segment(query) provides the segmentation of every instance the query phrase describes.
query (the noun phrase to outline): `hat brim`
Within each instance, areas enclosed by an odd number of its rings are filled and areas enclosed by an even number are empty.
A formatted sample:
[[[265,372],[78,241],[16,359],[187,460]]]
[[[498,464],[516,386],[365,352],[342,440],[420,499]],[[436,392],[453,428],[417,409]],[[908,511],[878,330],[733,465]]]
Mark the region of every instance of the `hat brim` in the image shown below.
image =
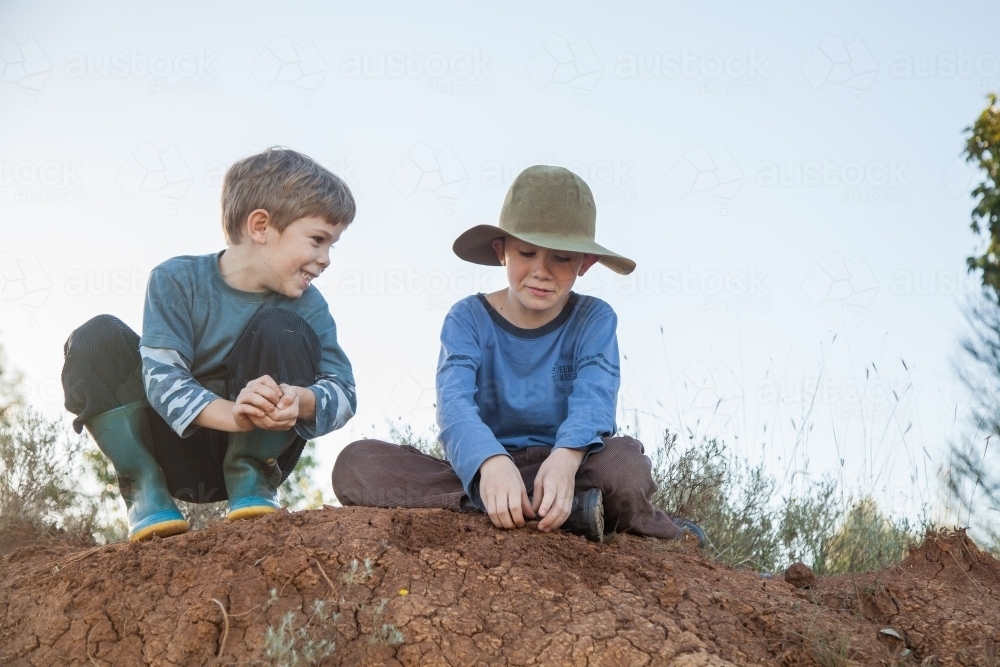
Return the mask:
[[[492,225],[478,225],[461,234],[453,244],[453,250],[457,256],[466,261],[486,266],[500,266],[500,262],[492,245],[492,240],[509,236],[530,244],[549,249],[567,252],[598,255],[599,263],[621,275],[627,275],[633,272],[636,267],[636,262],[615,253],[592,241],[564,235],[539,233],[515,234]]]

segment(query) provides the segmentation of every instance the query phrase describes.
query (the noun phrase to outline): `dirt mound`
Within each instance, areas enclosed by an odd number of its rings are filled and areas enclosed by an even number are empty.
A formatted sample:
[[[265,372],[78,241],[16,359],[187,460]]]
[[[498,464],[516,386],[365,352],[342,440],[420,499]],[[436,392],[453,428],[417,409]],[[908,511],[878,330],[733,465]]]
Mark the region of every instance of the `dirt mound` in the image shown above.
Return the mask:
[[[900,566],[862,577],[818,578],[810,588],[798,590],[779,577],[763,579],[753,572],[737,572],[701,557],[694,545],[620,536],[600,546],[566,534],[543,534],[531,527],[513,532],[496,531],[485,517],[432,510],[329,509],[273,516],[137,545],[119,544],[88,550],[34,545],[0,557],[0,665],[146,665],[287,664],[358,665],[665,665],[686,666],[739,664],[828,665],[995,665],[994,637],[1000,606],[1000,565],[960,533],[932,536]]]

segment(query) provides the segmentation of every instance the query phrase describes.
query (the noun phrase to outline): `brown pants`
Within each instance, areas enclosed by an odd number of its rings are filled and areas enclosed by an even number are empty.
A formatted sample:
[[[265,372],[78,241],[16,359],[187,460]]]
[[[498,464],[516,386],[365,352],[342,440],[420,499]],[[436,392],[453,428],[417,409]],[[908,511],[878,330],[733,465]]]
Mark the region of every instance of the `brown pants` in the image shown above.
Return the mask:
[[[470,511],[474,506],[464,491],[461,481],[448,462],[426,455],[410,445],[400,446],[376,440],[361,440],[350,444],[339,455],[332,473],[333,490],[342,504],[375,507],[439,508]],[[674,540],[680,532],[668,515],[652,506],[648,498],[657,490],[651,474],[651,463],[640,442],[630,437],[610,437],[604,439],[605,449],[589,456],[576,474],[576,491],[596,487],[603,493],[606,532],[627,532]],[[532,447],[510,453],[531,497],[536,473],[551,451],[551,447]]]

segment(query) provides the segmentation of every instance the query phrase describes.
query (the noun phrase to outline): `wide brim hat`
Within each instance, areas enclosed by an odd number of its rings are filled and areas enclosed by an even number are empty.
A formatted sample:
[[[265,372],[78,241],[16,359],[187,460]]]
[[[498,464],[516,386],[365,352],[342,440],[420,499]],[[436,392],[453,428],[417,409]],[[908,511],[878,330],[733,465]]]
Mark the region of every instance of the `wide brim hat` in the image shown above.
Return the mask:
[[[517,176],[508,191],[500,212],[499,225],[478,225],[461,234],[453,244],[453,251],[463,260],[482,265],[499,266],[500,262],[492,245],[495,239],[509,236],[531,244],[552,250],[597,255],[599,263],[622,275],[630,274],[636,267],[635,262],[606,248],[595,242],[596,208],[593,195],[588,185],[577,175],[565,168],[555,166],[536,165],[527,168]]]

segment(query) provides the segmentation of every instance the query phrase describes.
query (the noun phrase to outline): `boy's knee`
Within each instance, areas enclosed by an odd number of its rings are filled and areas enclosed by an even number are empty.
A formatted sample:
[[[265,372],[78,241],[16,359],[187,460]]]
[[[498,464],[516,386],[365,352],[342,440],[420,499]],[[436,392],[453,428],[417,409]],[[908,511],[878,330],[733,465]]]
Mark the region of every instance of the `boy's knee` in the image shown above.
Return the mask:
[[[370,450],[375,441],[367,440],[359,440],[351,443],[344,448],[337,457],[332,473],[332,484],[334,493],[343,505],[359,505],[363,504],[365,470],[366,462],[370,462]]]
[[[304,346],[310,354],[318,356],[321,346],[318,336],[309,323],[298,314],[283,308],[270,307],[258,311],[247,326],[253,333],[256,341],[261,345],[267,347],[273,346],[280,351],[292,351],[297,345]]]
[[[67,359],[71,356],[84,356],[96,353],[117,353],[120,347],[128,347],[132,337],[136,342],[135,350],[138,350],[138,336],[123,321],[116,317],[108,314],[101,314],[90,319],[71,333],[64,345],[64,355]]]
[[[258,334],[266,336],[275,333],[293,333],[311,329],[310,325],[297,313],[283,308],[269,307],[258,311],[247,325],[256,330]]]
[[[605,449],[601,452],[604,456],[601,467],[603,475],[613,480],[613,485],[620,488],[627,487],[644,488],[651,479],[651,462],[645,455],[642,443],[635,439],[628,436],[605,438]]]

